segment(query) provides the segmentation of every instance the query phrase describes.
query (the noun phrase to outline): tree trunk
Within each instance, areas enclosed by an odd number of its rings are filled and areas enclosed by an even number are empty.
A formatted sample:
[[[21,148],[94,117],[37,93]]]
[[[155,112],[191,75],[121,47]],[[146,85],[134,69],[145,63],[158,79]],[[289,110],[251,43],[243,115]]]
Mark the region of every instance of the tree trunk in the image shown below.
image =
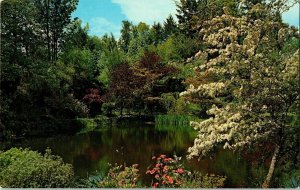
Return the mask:
[[[123,103],[122,101],[120,109],[120,114],[122,118],[123,115]]]
[[[280,148],[280,145],[276,145],[275,149],[271,162],[267,176],[263,184],[262,183],[262,188],[269,188],[270,186],[270,185],[272,178],[274,172],[275,166],[279,152]]]

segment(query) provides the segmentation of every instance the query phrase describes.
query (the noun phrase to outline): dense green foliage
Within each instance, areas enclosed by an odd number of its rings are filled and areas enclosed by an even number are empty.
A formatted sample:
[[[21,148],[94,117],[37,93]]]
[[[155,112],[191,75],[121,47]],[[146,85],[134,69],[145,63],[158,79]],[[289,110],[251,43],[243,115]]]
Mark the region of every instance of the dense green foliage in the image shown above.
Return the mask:
[[[78,132],[80,127],[85,126],[81,133],[93,130],[100,123],[104,124],[109,121],[109,117],[129,115],[156,115],[156,126],[173,126],[176,131],[193,120],[192,125],[199,131],[194,146],[189,149],[190,157],[199,157],[212,156],[218,147],[234,150],[246,150],[260,143],[272,144],[271,149],[274,153],[266,152],[266,157],[273,158],[263,187],[269,187],[275,172],[274,186],[294,186],[299,173],[292,169],[299,167],[299,114],[299,30],[282,22],[281,16],[295,1],[276,0],[272,1],[260,0],[176,0],[178,22],[170,15],[164,22],[151,25],[141,22],[135,25],[129,21],[123,20],[120,39],[108,34],[100,37],[88,35],[89,25],[84,26],[78,18],[72,19],[71,15],[77,6],[79,0],[4,0],[1,3],[1,77],[0,100],[0,140],[28,136],[46,136],[61,133],[69,133]],[[19,150],[13,149],[0,155],[2,170],[0,174],[0,182],[2,186],[26,187],[64,187],[69,185],[72,174],[71,169],[60,160],[49,155],[42,156],[29,150]],[[120,185],[119,175],[125,175],[133,169],[124,167],[124,171],[115,172],[112,168],[111,173],[119,173],[102,186],[115,187],[135,187],[136,181],[130,186],[126,183]],[[36,165],[26,165],[23,172],[20,163],[33,159]],[[36,169],[44,179],[37,182]],[[54,178],[51,173],[62,173],[60,179]],[[195,174],[191,179],[208,177]],[[136,178],[135,173],[130,173],[129,179]],[[282,174],[276,173],[276,168],[282,169]],[[10,156],[19,160],[12,162]],[[77,119],[91,116],[92,119]],[[49,169],[49,175],[47,167],[59,165]],[[289,184],[288,179],[294,179]],[[110,185],[110,180],[116,180]]]
[[[186,87],[182,82],[184,78],[180,74],[181,67],[169,65],[169,61],[183,60],[193,55],[199,46],[196,41],[178,31],[177,25],[173,17],[169,16],[163,24],[156,23],[152,26],[142,23],[135,25],[128,21],[123,21],[120,40],[116,40],[113,36],[106,35],[99,37],[88,35],[89,25],[83,26],[79,19],[71,19],[71,14],[75,9],[78,1],[74,0],[62,1],[56,1],[12,0],[4,0],[1,4],[2,27],[1,34],[1,112],[0,137],[11,138],[23,136],[49,134],[78,130],[69,126],[75,124],[71,121],[77,117],[92,116],[103,113],[111,116],[115,114],[123,114],[123,109],[127,109],[127,113],[152,114],[158,112],[166,113],[169,109],[163,106],[163,100],[160,96],[164,93],[182,92]],[[120,80],[117,76],[126,76],[126,80]]]
[[[6,188],[59,188],[70,187],[72,182],[74,173],[71,164],[64,164],[60,157],[51,155],[51,151],[47,149],[45,155],[26,149],[21,149],[13,148],[5,152],[0,153],[0,186]]]

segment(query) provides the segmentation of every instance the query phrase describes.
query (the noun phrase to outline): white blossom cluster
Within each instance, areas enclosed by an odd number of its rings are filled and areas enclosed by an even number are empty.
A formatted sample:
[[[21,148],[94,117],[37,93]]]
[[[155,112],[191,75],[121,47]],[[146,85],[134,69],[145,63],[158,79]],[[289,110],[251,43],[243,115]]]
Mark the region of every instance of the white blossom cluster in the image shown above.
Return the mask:
[[[300,62],[299,64],[300,56],[299,58],[300,53],[299,50],[298,51],[294,53],[292,57],[288,59],[287,60],[285,63],[285,67],[283,71],[282,70],[282,75],[285,81],[286,80],[292,79],[296,78],[299,78],[299,68]]]
[[[196,95],[201,96],[209,98],[215,98],[218,94],[223,92],[224,91],[226,87],[224,83],[220,82],[215,82],[217,83],[212,83],[204,84],[197,87],[199,88],[194,88],[193,84],[192,86],[191,84],[190,87],[188,90],[181,93],[180,92],[180,96],[183,96],[189,94],[198,94]]]
[[[200,159],[211,154],[217,146],[221,145],[225,148],[236,150],[244,147],[262,139],[266,139],[275,133],[280,126],[275,119],[269,116],[270,110],[279,110],[283,109],[289,95],[294,90],[292,85],[288,86],[283,84],[289,80],[293,80],[299,76],[299,50],[291,57],[280,56],[280,60],[273,61],[272,54],[277,43],[283,43],[291,31],[274,21],[261,19],[251,20],[251,18],[246,16],[236,17],[229,15],[222,15],[204,23],[203,27],[199,33],[202,34],[204,42],[208,48],[203,52],[197,54],[205,61],[197,70],[199,70],[199,75],[204,77],[210,74],[219,77],[210,81],[204,80],[205,82],[197,87],[190,85],[189,89],[179,95],[184,96],[191,96],[200,98],[198,99],[209,98],[216,99],[225,92],[230,93],[235,97],[238,102],[232,103],[228,103],[223,107],[218,107],[214,106],[207,112],[213,117],[201,122],[191,122],[191,125],[198,131],[198,135],[194,142],[194,146],[188,149],[189,154],[188,158],[197,157]],[[248,14],[256,13],[263,14],[264,8],[260,5],[256,5]],[[262,53],[258,51],[263,45],[266,50]],[[271,31],[277,31],[277,37],[271,36],[273,35]]]
[[[214,117],[201,122],[191,122],[191,125],[198,131],[198,135],[194,142],[194,145],[188,149],[189,154],[187,158],[197,157],[200,159],[211,154],[214,149],[219,145],[223,145],[223,149],[228,149],[237,150],[249,145],[258,140],[263,139],[270,135],[275,128],[268,127],[274,125],[274,124],[269,121],[259,119],[251,121],[246,121],[245,118],[250,112],[251,109],[246,105],[238,107],[232,104],[230,104],[225,107],[221,108],[214,106],[207,112],[214,115]]]

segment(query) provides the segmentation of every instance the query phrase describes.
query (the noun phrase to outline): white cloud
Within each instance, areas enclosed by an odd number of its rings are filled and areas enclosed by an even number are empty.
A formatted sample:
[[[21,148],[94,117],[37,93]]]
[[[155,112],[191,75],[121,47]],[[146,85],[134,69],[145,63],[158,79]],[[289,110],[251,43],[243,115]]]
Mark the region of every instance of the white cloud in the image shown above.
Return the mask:
[[[108,34],[112,33],[117,39],[121,36],[120,35],[121,24],[119,25],[117,25],[111,22],[105,18],[101,17],[96,17],[94,18],[93,18],[88,22],[90,27],[90,33],[93,35],[102,36],[107,33]]]
[[[290,24],[291,25],[298,26],[299,28],[299,3],[295,4],[288,12],[283,13],[282,17],[284,22],[286,22]]]
[[[170,14],[174,15],[176,12],[176,6],[174,0],[112,0],[113,3],[120,5],[122,12],[126,16],[129,21],[131,21],[136,24],[139,22],[145,22],[152,25],[155,22],[161,22],[165,20],[168,16]]]

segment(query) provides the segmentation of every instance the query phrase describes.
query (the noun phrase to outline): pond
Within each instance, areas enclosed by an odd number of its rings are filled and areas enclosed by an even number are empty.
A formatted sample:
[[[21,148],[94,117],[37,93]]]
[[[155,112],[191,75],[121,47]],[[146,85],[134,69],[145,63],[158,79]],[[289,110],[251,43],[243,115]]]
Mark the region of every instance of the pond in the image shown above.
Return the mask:
[[[64,161],[73,165],[76,176],[85,177],[97,171],[103,172],[107,172],[108,168],[108,163],[112,164],[116,163],[130,165],[135,164],[139,164],[139,168],[141,172],[141,178],[143,183],[149,184],[149,176],[145,174],[148,166],[152,164],[151,157],[163,154],[170,156],[174,155],[181,156],[186,168],[200,171],[204,173],[211,173],[225,175],[227,176],[226,187],[256,187],[255,180],[261,180],[257,173],[261,173],[264,177],[264,169],[254,167],[246,160],[238,154],[234,154],[228,151],[219,150],[214,159],[208,159],[200,161],[194,160],[187,161],[185,157],[186,156],[188,147],[192,146],[196,133],[190,126],[177,128],[156,126],[153,124],[148,124],[142,121],[129,121],[120,123],[115,126],[102,128],[98,130],[72,136],[59,136],[48,138],[43,138],[25,139],[14,142],[1,143],[0,147],[3,151],[12,147],[26,147],[43,153],[48,146],[52,151],[52,153],[61,156]]]

